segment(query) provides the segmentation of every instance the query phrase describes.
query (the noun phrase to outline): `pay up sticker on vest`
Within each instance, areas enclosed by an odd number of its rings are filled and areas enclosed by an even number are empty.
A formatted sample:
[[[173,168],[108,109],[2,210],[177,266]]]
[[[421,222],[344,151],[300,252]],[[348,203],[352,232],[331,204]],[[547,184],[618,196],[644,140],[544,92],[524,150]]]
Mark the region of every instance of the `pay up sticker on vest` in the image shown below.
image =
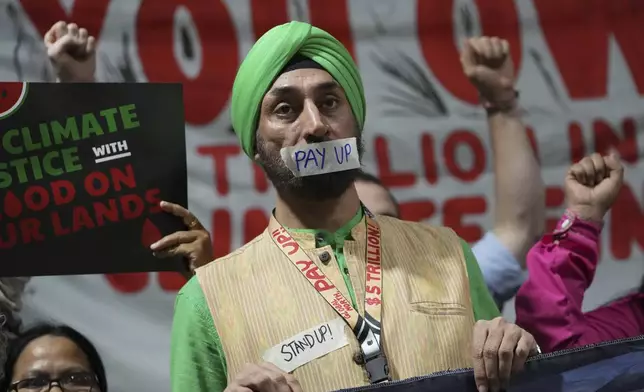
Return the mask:
[[[349,344],[348,340],[344,332],[345,322],[341,317],[337,319],[324,323],[302,332],[290,338],[267,350],[262,357],[264,361],[272,363],[285,372],[289,373],[301,366]]]
[[[298,177],[323,174],[360,168],[359,156],[355,137],[348,138],[282,148],[280,151],[282,159],[290,170]]]

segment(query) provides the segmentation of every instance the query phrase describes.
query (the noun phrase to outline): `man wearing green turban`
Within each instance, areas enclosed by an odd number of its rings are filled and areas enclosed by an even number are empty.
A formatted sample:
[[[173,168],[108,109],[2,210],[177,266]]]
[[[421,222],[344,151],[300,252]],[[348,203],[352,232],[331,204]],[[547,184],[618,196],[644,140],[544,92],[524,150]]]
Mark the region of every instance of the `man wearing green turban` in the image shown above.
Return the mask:
[[[272,392],[329,391],[419,376],[443,370],[477,366],[479,390],[495,389],[515,369],[521,366],[535,345],[532,335],[501,319],[469,246],[451,230],[372,214],[361,204],[353,184],[359,170],[363,150],[361,136],[365,120],[365,96],[359,71],[347,50],[331,34],[305,23],[291,22],[271,29],[255,43],[240,67],[234,83],[232,97],[232,123],[245,153],[262,166],[277,191],[277,202],[266,231],[241,248],[196,270],[196,275],[179,292],[176,303],[172,339],[171,389],[175,392],[262,391]]]

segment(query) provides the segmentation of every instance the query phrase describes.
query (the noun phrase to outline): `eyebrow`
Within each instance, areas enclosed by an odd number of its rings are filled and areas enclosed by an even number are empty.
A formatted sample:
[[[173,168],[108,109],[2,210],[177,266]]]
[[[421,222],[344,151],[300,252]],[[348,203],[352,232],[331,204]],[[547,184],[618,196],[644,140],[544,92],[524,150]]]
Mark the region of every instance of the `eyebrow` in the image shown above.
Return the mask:
[[[23,374],[23,375],[20,379],[41,378],[49,378],[50,376],[51,375],[47,372],[42,370],[31,370],[27,372]]]
[[[86,373],[90,374],[94,374],[94,372],[82,366],[76,365],[78,366],[72,366],[67,368],[63,371],[59,372],[58,377],[63,377],[71,374]],[[42,370],[31,370],[26,373],[24,378],[37,378],[39,377],[54,378],[50,372]]]
[[[79,373],[86,373],[93,374],[93,371],[80,365],[75,365],[77,366],[73,366],[69,367],[62,372],[60,373],[65,375]]]
[[[272,96],[282,96],[292,94],[300,91],[300,89],[292,86],[282,86],[273,88],[268,92]],[[334,81],[329,81],[327,82],[323,82],[316,85],[312,87],[313,90],[320,91],[328,91],[336,89],[340,87],[338,83]]]

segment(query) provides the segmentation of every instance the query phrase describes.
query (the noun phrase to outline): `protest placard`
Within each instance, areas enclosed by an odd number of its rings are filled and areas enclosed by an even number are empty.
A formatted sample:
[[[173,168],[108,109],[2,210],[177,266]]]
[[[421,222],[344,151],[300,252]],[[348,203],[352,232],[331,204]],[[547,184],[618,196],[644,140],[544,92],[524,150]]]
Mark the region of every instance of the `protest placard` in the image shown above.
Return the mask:
[[[187,207],[187,181],[182,86],[177,84],[37,84],[0,82],[0,276],[24,276],[131,272],[176,269],[178,261],[158,260],[152,254],[148,246],[166,234],[185,228],[179,219],[160,210],[159,202],[164,199]]]

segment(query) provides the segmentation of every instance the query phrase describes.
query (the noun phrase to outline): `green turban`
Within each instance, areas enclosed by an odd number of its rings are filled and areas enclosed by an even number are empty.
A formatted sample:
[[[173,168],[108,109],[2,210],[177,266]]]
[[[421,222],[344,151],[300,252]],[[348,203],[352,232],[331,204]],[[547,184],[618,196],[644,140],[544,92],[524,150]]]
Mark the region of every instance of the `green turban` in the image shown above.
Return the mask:
[[[250,158],[254,156],[255,137],[260,111],[260,106],[264,96],[280,72],[296,54],[313,60],[328,72],[343,88],[360,130],[362,130],[365,119],[365,100],[362,82],[358,69],[350,54],[340,42],[325,31],[306,23],[294,21],[273,28],[264,34],[253,46],[240,66],[235,79],[232,92],[231,115],[233,128],[239,139],[243,149]]]

